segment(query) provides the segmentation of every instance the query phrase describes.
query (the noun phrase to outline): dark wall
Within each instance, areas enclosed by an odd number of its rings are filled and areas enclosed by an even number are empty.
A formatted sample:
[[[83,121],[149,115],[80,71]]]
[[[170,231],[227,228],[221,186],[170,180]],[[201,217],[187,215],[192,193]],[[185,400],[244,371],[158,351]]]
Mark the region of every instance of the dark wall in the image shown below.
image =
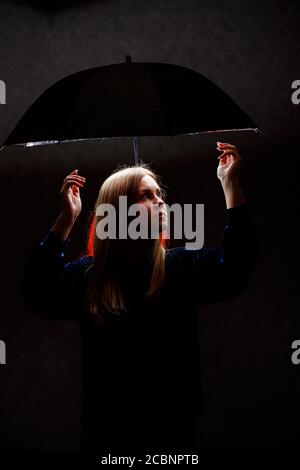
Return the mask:
[[[0,77],[7,85],[7,103],[0,106],[0,143],[4,140],[31,103],[50,85],[67,75],[86,68],[122,62],[129,53],[134,61],[172,63],[188,67],[203,74],[225,90],[252,118],[263,131],[260,135],[246,133],[148,138],[140,138],[140,156],[163,177],[168,189],[169,202],[205,202],[205,246],[218,246],[220,233],[225,222],[225,202],[216,172],[217,162],[216,140],[237,144],[243,159],[241,178],[245,196],[261,239],[261,257],[245,291],[233,301],[199,308],[199,325],[204,396],[204,413],[199,418],[199,442],[202,449],[285,449],[298,447],[300,367],[291,363],[291,342],[300,338],[298,279],[299,275],[299,208],[298,203],[300,106],[291,102],[291,83],[300,78],[299,8],[296,1],[169,1],[145,0],[141,1],[111,1],[43,3],[20,1],[2,1],[0,5]],[[71,234],[72,241],[67,257],[73,260],[84,248],[87,221],[101,183],[118,164],[132,162],[132,141],[128,138],[94,143],[69,144],[24,150],[12,147],[0,152],[1,186],[2,306],[0,320],[0,338],[7,344],[7,365],[0,365],[0,449],[78,449],[80,425],[80,342],[78,325],[63,323],[50,323],[37,317],[23,302],[20,292],[20,282],[27,253],[52,225],[59,212],[58,193],[65,175],[76,168],[87,178],[87,186],[82,192],[83,210]]]

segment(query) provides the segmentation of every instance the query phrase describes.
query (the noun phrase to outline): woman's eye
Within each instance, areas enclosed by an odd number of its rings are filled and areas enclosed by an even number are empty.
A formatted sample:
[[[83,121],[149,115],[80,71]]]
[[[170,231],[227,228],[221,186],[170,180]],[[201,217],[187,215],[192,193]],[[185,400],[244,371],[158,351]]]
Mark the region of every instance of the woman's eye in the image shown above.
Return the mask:
[[[152,195],[145,193],[139,197],[141,198],[139,199],[143,199],[150,198],[152,197]],[[161,193],[157,193],[158,198],[159,197],[162,197],[162,194]]]

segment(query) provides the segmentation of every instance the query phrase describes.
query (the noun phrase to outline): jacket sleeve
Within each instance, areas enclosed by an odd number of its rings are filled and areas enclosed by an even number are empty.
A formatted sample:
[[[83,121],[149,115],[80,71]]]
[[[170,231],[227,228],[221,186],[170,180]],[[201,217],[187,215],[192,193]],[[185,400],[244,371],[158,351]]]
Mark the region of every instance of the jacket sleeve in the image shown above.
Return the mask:
[[[218,303],[224,301],[231,300],[245,289],[249,279],[258,259],[260,248],[260,244],[256,229],[252,220],[247,206],[244,204],[233,208],[225,209],[226,215],[226,224],[222,232],[220,246],[219,248],[204,248],[197,250],[185,250],[185,267],[188,271],[188,278],[193,294],[198,305],[212,303]]]
[[[27,304],[41,317],[50,320],[79,320],[82,314],[82,306],[84,291],[82,271],[86,268],[88,263],[86,256],[65,264],[65,251],[70,242],[69,238],[64,241],[60,240],[50,229],[43,240],[38,243],[30,252],[27,259],[21,284],[21,292],[26,304]]]

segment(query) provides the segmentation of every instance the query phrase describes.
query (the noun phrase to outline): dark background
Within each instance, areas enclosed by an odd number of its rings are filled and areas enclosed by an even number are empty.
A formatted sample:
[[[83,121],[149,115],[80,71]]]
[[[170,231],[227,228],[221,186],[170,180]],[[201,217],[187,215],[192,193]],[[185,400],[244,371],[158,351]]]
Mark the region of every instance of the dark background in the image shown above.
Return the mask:
[[[204,392],[204,413],[199,418],[199,441],[201,449],[297,449],[300,417],[300,367],[291,363],[291,342],[300,338],[299,305],[299,206],[298,202],[300,105],[293,105],[291,83],[300,77],[300,8],[295,1],[238,1],[154,0],[132,1],[127,0],[48,2],[7,1],[0,2],[0,77],[7,85],[7,105],[0,105],[0,143],[4,140],[29,106],[46,88],[65,76],[86,68],[122,62],[129,53],[136,62],[161,62],[181,65],[202,73],[229,94],[252,118],[263,131],[261,135],[241,132],[211,135],[141,138],[139,142],[140,157],[162,176],[168,188],[168,202],[205,203],[205,247],[217,247],[225,219],[225,201],[220,183],[216,176],[217,161],[216,140],[237,144],[243,159],[241,178],[245,196],[261,239],[261,256],[246,290],[233,301],[199,308],[199,331]],[[76,167],[87,179],[86,187],[81,191],[83,210],[73,229],[67,259],[78,257],[84,248],[88,218],[101,184],[117,165],[133,161],[132,139],[122,138],[100,142],[41,147],[30,149],[8,148],[0,153],[1,183],[1,244],[2,248],[0,337],[7,345],[7,364],[0,366],[0,448],[14,450],[29,449],[78,449],[80,427],[80,352],[79,327],[71,322],[53,323],[41,319],[25,305],[20,294],[22,272],[28,251],[50,228],[59,213],[58,193],[65,176]]]

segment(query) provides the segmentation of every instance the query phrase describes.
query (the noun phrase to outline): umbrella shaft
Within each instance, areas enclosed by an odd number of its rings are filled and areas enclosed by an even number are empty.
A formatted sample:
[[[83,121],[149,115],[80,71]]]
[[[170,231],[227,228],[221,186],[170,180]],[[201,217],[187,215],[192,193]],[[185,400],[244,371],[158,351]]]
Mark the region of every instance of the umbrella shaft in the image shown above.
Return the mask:
[[[137,164],[138,162],[138,142],[137,137],[134,137],[133,141],[134,153],[134,163]]]

